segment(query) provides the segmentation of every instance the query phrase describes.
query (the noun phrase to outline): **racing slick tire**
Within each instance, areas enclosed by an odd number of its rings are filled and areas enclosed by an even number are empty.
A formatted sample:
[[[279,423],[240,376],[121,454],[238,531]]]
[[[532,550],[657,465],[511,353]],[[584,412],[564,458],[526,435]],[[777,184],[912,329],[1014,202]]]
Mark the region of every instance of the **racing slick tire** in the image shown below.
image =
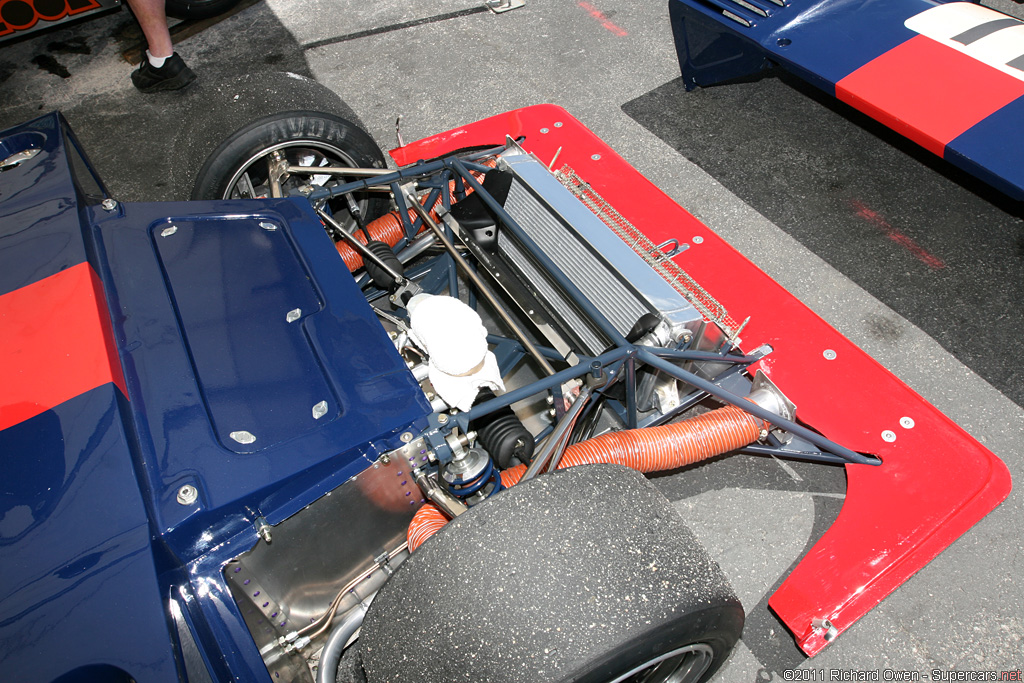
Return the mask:
[[[203,19],[219,15],[234,7],[241,0],[166,0],[165,7],[166,14],[172,17],[180,19]]]
[[[327,113],[304,111],[291,111],[266,116],[248,124],[231,135],[208,156],[198,174],[192,191],[191,200],[228,199],[268,196],[267,177],[268,162],[272,153],[281,151],[292,165],[315,166],[327,165],[386,169],[384,154],[369,134],[350,121]],[[383,215],[390,207],[384,193],[355,193],[365,223]],[[334,199],[330,208],[338,215],[346,217],[341,222],[349,232],[355,227],[343,199]],[[284,193],[309,181],[309,176],[291,176],[284,185]],[[335,180],[312,175],[312,185],[335,184]],[[340,182],[353,179],[344,177]]]
[[[744,611],[720,568],[708,555],[669,502],[638,472],[616,465],[586,465],[549,473],[501,492],[452,521],[408,558],[378,593],[364,620],[359,645],[368,682],[481,681],[508,683],[565,682],[598,683],[707,681],[722,664],[741,635]]]

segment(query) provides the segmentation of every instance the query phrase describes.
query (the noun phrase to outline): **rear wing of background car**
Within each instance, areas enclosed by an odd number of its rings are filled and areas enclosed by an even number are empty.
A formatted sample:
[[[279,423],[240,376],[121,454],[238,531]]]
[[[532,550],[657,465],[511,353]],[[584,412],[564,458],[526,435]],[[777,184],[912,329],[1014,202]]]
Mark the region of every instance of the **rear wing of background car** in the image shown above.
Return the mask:
[[[685,88],[705,86],[757,72],[774,62],[1017,200],[1024,199],[1024,168],[1019,162],[1024,150],[1024,22],[975,3],[913,0],[838,2],[799,0],[670,0],[670,14]]]

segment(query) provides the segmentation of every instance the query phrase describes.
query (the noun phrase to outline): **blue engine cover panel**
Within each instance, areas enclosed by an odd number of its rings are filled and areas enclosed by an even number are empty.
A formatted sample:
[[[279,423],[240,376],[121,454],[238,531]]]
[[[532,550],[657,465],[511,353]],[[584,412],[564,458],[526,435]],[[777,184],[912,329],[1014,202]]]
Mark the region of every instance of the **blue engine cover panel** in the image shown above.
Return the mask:
[[[248,217],[217,216],[202,220],[178,221],[171,227],[158,226],[152,235],[196,373],[199,388],[220,445],[237,453],[250,453],[265,449],[333,422],[341,414],[338,399],[301,321],[322,311],[323,304],[288,237],[277,223]]]
[[[196,530],[264,516],[273,525],[307,503],[301,491],[349,464],[360,472],[410,424],[430,413],[430,406],[305,200],[245,201],[121,205],[112,216],[97,210],[99,271],[112,309],[114,334],[120,347],[146,487],[150,492],[156,526],[183,559],[203,551],[181,545],[194,539]],[[177,490],[186,483],[198,487],[201,498],[194,507],[177,503]]]

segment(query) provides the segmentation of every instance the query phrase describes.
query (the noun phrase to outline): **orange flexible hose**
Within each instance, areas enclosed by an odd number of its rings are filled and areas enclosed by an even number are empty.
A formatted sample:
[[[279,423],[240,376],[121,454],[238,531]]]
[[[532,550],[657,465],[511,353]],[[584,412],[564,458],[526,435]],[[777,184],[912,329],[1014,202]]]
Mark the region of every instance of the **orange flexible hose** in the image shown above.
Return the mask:
[[[366,225],[366,231],[370,236],[371,240],[384,242],[393,248],[405,235],[399,211],[396,209],[372,221]],[[344,240],[340,240],[335,246],[349,270],[354,272],[363,267],[363,257]],[[439,220],[436,212],[442,201],[440,194],[434,205],[430,208],[429,215],[435,221]],[[453,179],[449,184],[449,201],[453,204],[456,200],[454,195],[456,183]],[[362,230],[357,230],[353,235],[359,242],[365,244],[367,240]],[[410,223],[416,222],[418,215],[414,209],[408,209],[408,216]],[[488,159],[480,163],[486,166],[495,167],[495,159]],[[473,188],[466,183],[465,187],[466,197],[473,192]],[[478,181],[482,181],[483,174],[476,172],[471,173]],[[426,207],[427,197],[423,197],[422,203]],[[425,226],[420,231],[426,230]]]
[[[682,421],[662,426],[614,432],[571,445],[565,449],[557,469],[586,464],[609,463],[621,464],[644,473],[674,469],[732,451],[755,442],[766,427],[765,422],[735,406],[726,406]],[[407,532],[408,548],[412,553],[428,538],[441,529],[449,520],[437,506],[428,502],[414,515]],[[527,465],[520,465],[501,472],[501,483],[506,488],[517,484],[527,469]]]

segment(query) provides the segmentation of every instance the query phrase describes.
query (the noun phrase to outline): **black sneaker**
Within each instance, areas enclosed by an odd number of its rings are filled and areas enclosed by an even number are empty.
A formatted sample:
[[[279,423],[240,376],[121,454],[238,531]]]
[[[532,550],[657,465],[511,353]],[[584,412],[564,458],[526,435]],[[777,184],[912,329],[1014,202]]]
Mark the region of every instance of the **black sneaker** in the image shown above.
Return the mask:
[[[154,68],[145,57],[139,68],[130,75],[135,87],[143,93],[150,93],[160,91],[175,90],[185,87],[196,79],[196,75],[184,62],[177,53],[173,53],[160,68]]]

